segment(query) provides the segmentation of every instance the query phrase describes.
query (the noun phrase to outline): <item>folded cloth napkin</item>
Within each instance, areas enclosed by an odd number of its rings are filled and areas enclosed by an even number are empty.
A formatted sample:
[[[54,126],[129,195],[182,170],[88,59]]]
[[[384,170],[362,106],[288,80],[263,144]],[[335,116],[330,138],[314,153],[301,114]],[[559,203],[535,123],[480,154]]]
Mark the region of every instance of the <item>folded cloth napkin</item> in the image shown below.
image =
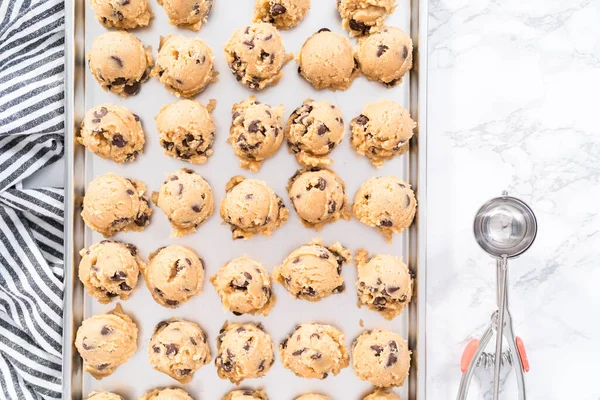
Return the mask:
[[[0,0],[0,399],[61,399],[61,354],[63,281],[63,190],[55,188],[23,189],[22,180],[44,167],[61,159],[63,152],[64,116],[64,0]]]

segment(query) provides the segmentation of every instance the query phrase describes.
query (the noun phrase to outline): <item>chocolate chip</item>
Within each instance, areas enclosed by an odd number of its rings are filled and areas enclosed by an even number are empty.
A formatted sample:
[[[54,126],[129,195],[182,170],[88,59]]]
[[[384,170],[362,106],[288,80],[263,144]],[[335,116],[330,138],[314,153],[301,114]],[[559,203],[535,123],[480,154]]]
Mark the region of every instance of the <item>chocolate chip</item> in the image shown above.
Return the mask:
[[[201,207],[198,205],[193,205],[192,208],[193,211],[197,213],[200,213],[201,211]]]
[[[408,57],[408,50],[407,46],[403,46],[402,58],[405,59]]]
[[[135,192],[133,190],[129,189],[128,190],[127,188],[126,193],[131,196],[135,194]]]
[[[252,200],[254,196],[252,195],[254,194],[247,194],[245,197],[246,200]]]
[[[409,207],[411,203],[411,199],[409,195],[407,194],[405,198],[405,207],[407,208]]]
[[[324,373],[323,374],[322,379],[326,379],[327,378],[329,374],[326,372]]]
[[[376,297],[373,302],[374,302],[375,305],[380,306],[385,306],[387,302],[386,298],[382,297]]]
[[[322,357],[322,353],[319,352],[315,352],[315,353],[311,355],[311,359],[316,360],[320,359]]]
[[[102,336],[105,336],[109,335],[113,332],[113,328],[112,328],[108,326],[103,326],[100,332]]]
[[[140,84],[139,82],[135,82],[130,85],[126,85],[124,88],[124,92],[128,95],[134,95],[138,93],[140,89]]]
[[[293,263],[297,263],[300,262],[300,257],[296,257],[293,261]]]
[[[320,124],[318,128],[317,133],[319,136],[323,136],[324,135],[328,132],[330,131],[328,127],[326,125],[322,124]]]
[[[326,28],[322,28],[320,29],[319,29],[317,33],[326,32],[330,32],[330,29]]]
[[[271,34],[268,35],[263,38],[264,41],[268,41],[272,39],[273,35]]]
[[[330,257],[328,252],[323,252],[319,254],[319,258],[324,259],[329,259],[329,257]]]
[[[384,290],[390,295],[398,291],[400,288],[396,286],[389,286]]]
[[[390,351],[394,353],[397,353],[398,351],[397,343],[396,342],[392,340],[393,341],[389,341],[388,346],[390,347]]]
[[[156,345],[154,345],[153,348],[154,353],[160,353],[160,347]]]
[[[119,282],[125,280],[125,279],[127,276],[127,274],[123,271],[116,271],[113,275],[109,277],[110,280],[114,282]]]
[[[104,370],[105,369],[110,366],[110,363],[102,363],[104,364],[100,364],[96,366],[96,369],[100,371]]]
[[[356,124],[364,126],[365,125],[369,122],[369,118],[362,114],[354,120]]]
[[[85,338],[82,342],[82,346],[84,350],[89,350],[94,348],[95,347],[87,344],[86,345]]]
[[[327,186],[327,182],[324,178],[320,177],[319,176],[318,181],[317,186],[316,186],[319,190],[324,191]]]
[[[108,113],[108,111],[106,107],[102,107],[98,110],[94,111],[93,115],[94,115],[95,118],[100,119]]]
[[[370,349],[374,351],[376,357],[379,357],[383,351],[383,347],[378,345],[372,345],[371,347],[370,345]]]
[[[260,121],[259,120],[255,120],[251,122],[248,128],[248,131],[252,133],[255,133],[259,131],[260,130],[259,123],[260,125]]]
[[[124,282],[121,282],[119,286],[121,290],[126,291],[130,291],[133,289]]]
[[[396,355],[392,353],[393,354],[390,354],[387,362],[386,367],[390,367],[397,363],[398,359]]]
[[[263,372],[265,368],[265,360],[262,360],[259,365],[258,368],[258,372]]]
[[[149,216],[147,214],[143,214],[137,217],[134,221],[135,225],[142,227],[146,225],[148,225],[147,224],[149,220]]]
[[[328,212],[329,214],[333,214],[336,210],[337,206],[337,204],[335,200],[330,200],[328,203]]]
[[[168,305],[173,306],[177,306],[179,303],[179,301],[167,299],[166,301],[165,299],[165,303]]]
[[[389,219],[384,219],[380,221],[380,226],[387,227],[391,227],[393,224],[393,222]]]
[[[116,78],[113,82],[112,80],[111,85],[123,85],[128,81],[124,78],[122,77],[118,77],[120,78]]]
[[[263,61],[270,58],[270,53],[267,52],[263,50],[261,50],[261,52],[260,56]]]
[[[181,375],[187,375],[191,373],[193,371],[190,369],[180,369],[179,371],[178,369],[178,374]]]
[[[221,362],[221,366],[224,371],[227,372],[231,372],[233,368],[231,361],[227,361],[225,362]]]
[[[176,344],[172,343],[171,344],[167,344],[165,345],[166,351],[166,355],[168,356],[173,355],[177,355],[179,348],[180,347]]]
[[[266,297],[268,298],[270,297],[272,293],[270,288],[266,286],[265,287],[264,285],[262,289]]]
[[[349,26],[351,30],[356,31],[362,32],[364,34],[369,29],[367,25],[365,23],[354,20],[356,19],[351,19],[349,22]]]
[[[307,295],[311,297],[314,297],[316,295],[316,291],[311,287],[310,286],[306,288],[303,288],[302,293],[303,294]]]
[[[270,15],[274,17],[279,16],[287,12],[287,11],[286,7],[281,4],[277,3],[274,4],[270,6]]]
[[[240,316],[244,314],[236,311],[232,311],[233,314],[237,316]]]
[[[244,44],[250,48],[251,49],[253,49],[255,47],[254,43],[254,39],[249,40],[243,41],[243,45]]]
[[[188,258],[185,259],[185,260],[188,265],[191,266],[192,264],[191,260]]]
[[[196,340],[192,337],[189,338],[191,343],[195,346],[197,345],[197,344]]]
[[[248,351],[249,351],[253,340],[252,338],[251,338],[247,340],[243,347],[243,350]]]
[[[377,53],[377,57],[381,57],[389,48],[388,46],[381,44],[378,47]]]
[[[342,293],[345,289],[345,285],[343,282],[341,285],[333,289],[333,293]]]
[[[121,6],[125,6],[130,4],[130,0],[121,0],[120,4]]]
[[[117,56],[113,55],[111,55],[110,58],[117,64],[119,68],[123,68],[123,62],[121,58]]]
[[[302,349],[297,350],[292,353],[293,356],[299,356],[305,352],[306,350],[306,348],[302,348]]]
[[[248,280],[252,280],[252,276],[251,274],[247,272],[243,272],[243,274]]]

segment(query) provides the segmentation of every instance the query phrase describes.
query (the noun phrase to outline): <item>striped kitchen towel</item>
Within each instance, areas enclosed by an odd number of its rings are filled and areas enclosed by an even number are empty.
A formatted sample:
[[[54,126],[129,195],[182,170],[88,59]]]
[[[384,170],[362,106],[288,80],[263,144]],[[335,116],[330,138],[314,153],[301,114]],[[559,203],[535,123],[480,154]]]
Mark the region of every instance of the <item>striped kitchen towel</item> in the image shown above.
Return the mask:
[[[59,160],[63,156],[64,108],[64,5],[62,0],[0,0],[0,389],[0,399],[61,399],[61,357],[63,274],[63,190],[54,188],[23,189],[22,182],[25,178],[44,167]]]

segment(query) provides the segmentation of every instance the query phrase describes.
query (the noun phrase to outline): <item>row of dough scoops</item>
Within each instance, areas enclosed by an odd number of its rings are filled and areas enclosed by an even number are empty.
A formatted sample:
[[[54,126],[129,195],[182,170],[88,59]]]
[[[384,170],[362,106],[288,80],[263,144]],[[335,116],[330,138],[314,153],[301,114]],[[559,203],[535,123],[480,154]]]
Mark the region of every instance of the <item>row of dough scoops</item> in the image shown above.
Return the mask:
[[[88,56],[89,66],[93,76],[104,89],[123,96],[130,96],[139,93],[141,84],[151,77],[157,77],[167,90],[178,96],[191,97],[201,92],[211,83],[216,81],[218,73],[214,66],[212,49],[200,38],[175,35],[161,37],[156,62],[149,47],[145,46],[136,36],[124,30],[148,25],[152,15],[147,0],[90,0],[98,21],[108,28],[116,28],[121,30],[109,31],[95,38]],[[407,71],[413,66],[413,46],[411,38],[399,28],[384,25],[386,17],[396,8],[395,0],[338,0],[337,5],[343,25],[351,35],[360,37],[355,50],[347,37],[322,28],[308,38],[297,55],[298,73],[316,89],[346,90],[361,72],[369,79],[390,87],[398,85]],[[251,90],[260,90],[277,83],[283,76],[282,69],[294,56],[286,51],[278,29],[288,29],[294,26],[304,17],[310,6],[310,0],[257,0],[253,23],[235,31],[224,47],[225,58],[231,72],[240,83]],[[160,0],[172,23],[181,27],[197,30],[207,19],[212,6],[212,0]]]

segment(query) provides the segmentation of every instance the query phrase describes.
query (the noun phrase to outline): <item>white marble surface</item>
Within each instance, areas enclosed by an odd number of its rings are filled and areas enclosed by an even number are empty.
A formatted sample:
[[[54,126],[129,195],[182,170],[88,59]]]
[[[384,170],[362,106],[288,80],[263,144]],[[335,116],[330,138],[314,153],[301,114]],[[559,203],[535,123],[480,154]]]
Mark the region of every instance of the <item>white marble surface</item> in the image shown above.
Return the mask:
[[[495,271],[493,262],[478,248],[472,237],[472,219],[479,206],[505,189],[529,202],[536,212],[540,226],[537,241],[530,251],[510,265],[511,306],[517,334],[524,339],[532,368],[526,377],[529,399],[598,400],[600,395],[597,373],[600,366],[600,323],[596,315],[600,305],[598,250],[600,246],[600,148],[598,97],[600,90],[600,0],[439,0],[430,2],[429,67],[428,303],[427,312],[427,399],[444,400],[455,398],[460,378],[459,360],[468,338],[481,333],[495,307]],[[489,398],[491,375],[479,374],[475,379],[470,398]],[[62,177],[62,166],[57,166],[28,182],[59,185]],[[513,375],[509,375],[503,399],[516,399]]]
[[[480,334],[495,307],[495,270],[493,262],[479,249],[472,236],[473,215],[481,204],[505,189],[528,202],[537,214],[540,234],[530,251],[510,265],[511,308],[517,334],[524,339],[532,369],[526,377],[529,399],[600,399],[600,386],[597,375],[600,365],[600,323],[596,315],[600,305],[598,254],[600,247],[600,147],[598,100],[600,85],[600,0],[438,0],[430,2],[429,66],[428,297],[427,333],[428,339],[428,399],[455,399],[460,378],[459,361],[465,344],[472,334]],[[489,398],[491,375],[483,375],[472,391],[470,398]],[[516,387],[509,385],[502,398],[516,399]]]

